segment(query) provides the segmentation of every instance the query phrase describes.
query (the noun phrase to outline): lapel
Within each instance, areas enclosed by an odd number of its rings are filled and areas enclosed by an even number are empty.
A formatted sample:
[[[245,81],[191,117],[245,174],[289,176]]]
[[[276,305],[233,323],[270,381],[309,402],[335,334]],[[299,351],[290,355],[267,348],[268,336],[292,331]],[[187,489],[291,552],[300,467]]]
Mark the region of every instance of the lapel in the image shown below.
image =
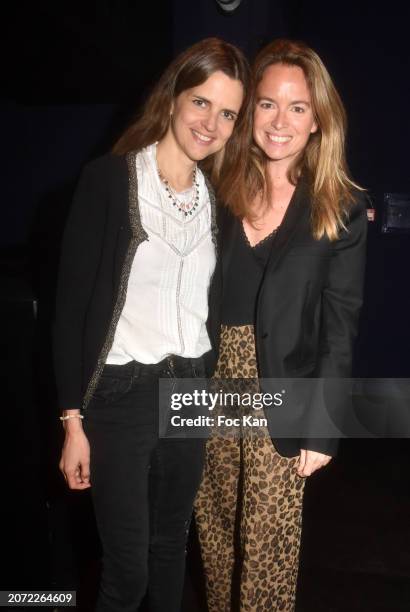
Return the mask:
[[[218,237],[217,214],[217,207],[216,202],[215,193],[211,184],[206,174],[203,171],[203,174],[206,186],[207,187],[210,201],[211,213],[211,232],[212,240],[214,244],[217,256],[220,251],[218,243]]]
[[[267,266],[266,271],[270,273],[274,270],[290,246],[291,246],[292,240],[301,224],[306,222],[310,223],[309,196],[309,187],[302,178],[298,183],[292,197],[282,222],[278,229],[278,231],[273,243]]]
[[[237,220],[227,208],[223,207],[220,214],[220,253],[222,264],[222,282],[224,278],[226,278],[234,249],[235,242],[238,238],[238,229],[239,229]]]
[[[132,235],[137,244],[137,245],[148,239],[148,236],[142,225],[138,200],[138,185],[136,163],[136,158],[138,151],[133,151],[126,154],[126,159],[128,170],[128,196],[129,218]]]

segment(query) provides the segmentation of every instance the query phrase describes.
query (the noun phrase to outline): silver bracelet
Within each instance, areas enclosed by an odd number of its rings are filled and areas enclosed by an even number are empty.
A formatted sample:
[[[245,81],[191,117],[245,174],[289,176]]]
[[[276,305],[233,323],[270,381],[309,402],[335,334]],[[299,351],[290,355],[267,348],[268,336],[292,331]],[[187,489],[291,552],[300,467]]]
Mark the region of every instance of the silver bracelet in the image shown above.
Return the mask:
[[[65,421],[71,418],[77,418],[84,419],[84,415],[80,414],[74,414],[70,415],[61,416],[58,418],[62,421]]]

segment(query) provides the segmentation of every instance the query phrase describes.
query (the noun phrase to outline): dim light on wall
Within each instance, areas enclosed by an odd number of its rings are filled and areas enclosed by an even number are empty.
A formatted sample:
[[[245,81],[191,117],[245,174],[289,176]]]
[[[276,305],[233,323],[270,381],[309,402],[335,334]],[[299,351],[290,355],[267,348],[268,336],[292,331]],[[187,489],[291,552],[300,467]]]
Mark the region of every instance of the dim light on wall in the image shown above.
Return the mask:
[[[242,0],[215,0],[218,6],[225,12],[229,13],[234,11],[238,8],[241,3]]]

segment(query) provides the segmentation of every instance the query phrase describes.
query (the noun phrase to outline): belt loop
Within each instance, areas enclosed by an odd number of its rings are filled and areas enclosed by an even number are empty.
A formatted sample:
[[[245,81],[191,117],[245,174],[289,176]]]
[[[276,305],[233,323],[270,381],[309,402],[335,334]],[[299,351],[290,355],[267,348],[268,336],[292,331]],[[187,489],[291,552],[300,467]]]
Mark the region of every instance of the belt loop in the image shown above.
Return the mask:
[[[132,382],[139,377],[140,373],[141,366],[140,365],[137,361],[134,361],[133,363]]]
[[[169,371],[174,379],[175,377],[175,362],[173,358],[173,356],[168,356],[167,359],[168,363],[168,367]]]

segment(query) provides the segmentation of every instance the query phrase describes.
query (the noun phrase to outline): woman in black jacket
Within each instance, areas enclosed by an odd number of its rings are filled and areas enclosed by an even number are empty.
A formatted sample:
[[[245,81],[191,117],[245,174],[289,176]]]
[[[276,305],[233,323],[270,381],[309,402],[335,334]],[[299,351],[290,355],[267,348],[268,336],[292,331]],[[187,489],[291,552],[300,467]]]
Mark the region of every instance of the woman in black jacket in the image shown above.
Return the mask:
[[[150,95],[139,119],[126,131],[110,154],[89,164],[82,175],[66,229],[62,249],[55,325],[55,361],[60,403],[66,435],[60,467],[71,489],[91,488],[97,523],[103,549],[103,568],[97,609],[101,611],[136,612],[148,586],[152,612],[179,612],[182,593],[186,537],[195,494],[199,484],[203,462],[202,441],[158,439],[158,379],[162,377],[193,377],[205,375],[205,357],[213,356],[207,331],[208,289],[216,258],[215,198],[211,186],[197,164],[202,162],[223,197],[231,173],[249,139],[249,68],[240,50],[218,39],[207,39],[186,50],[169,66]]]
[[[221,257],[210,294],[214,304],[214,343],[220,347],[216,376],[222,379],[245,378],[351,377],[352,342],[355,336],[362,297],[365,252],[366,216],[360,189],[349,179],[344,156],[345,118],[343,106],[325,66],[315,52],[303,44],[279,39],[262,50],[255,61],[254,72],[256,90],[253,125],[253,144],[246,162],[238,167],[237,188],[221,218]],[[303,429],[287,440],[279,436],[274,410],[266,410],[267,428],[254,435],[212,437],[207,444],[205,472],[195,505],[207,583],[209,612],[231,611],[232,583],[235,563],[240,562],[240,610],[244,611],[278,610],[289,612],[294,611],[300,537],[304,478],[328,463],[335,452],[337,441],[325,438],[326,426],[318,416],[320,394],[313,385],[308,388],[312,395]],[[234,546],[237,522],[240,534],[239,554]]]

